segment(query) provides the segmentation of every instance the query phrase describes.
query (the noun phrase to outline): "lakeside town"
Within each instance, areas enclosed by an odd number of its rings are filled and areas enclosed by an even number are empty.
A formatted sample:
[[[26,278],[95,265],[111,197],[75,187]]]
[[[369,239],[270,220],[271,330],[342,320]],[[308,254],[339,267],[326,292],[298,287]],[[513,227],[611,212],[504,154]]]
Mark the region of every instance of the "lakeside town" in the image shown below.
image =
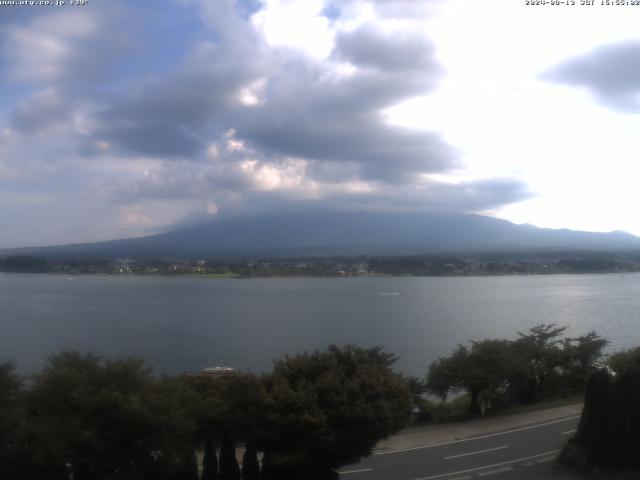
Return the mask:
[[[18,273],[102,274],[109,275],[196,275],[227,278],[275,277],[294,276],[335,277],[370,276],[472,276],[601,273],[628,273],[640,271],[640,253],[634,252],[532,252],[527,253],[465,255],[456,256],[446,255],[380,256],[278,258],[254,258],[227,260],[198,259],[194,260],[144,260],[128,258],[97,258],[54,260],[31,256],[16,255],[0,258],[0,271]]]

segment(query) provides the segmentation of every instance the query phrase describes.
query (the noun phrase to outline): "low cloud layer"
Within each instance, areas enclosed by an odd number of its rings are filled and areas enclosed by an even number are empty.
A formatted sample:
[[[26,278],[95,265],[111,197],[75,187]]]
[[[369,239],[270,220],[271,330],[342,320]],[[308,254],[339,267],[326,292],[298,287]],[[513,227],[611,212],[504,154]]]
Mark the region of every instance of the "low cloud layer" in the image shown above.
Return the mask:
[[[55,9],[11,16],[0,21],[2,71],[8,97],[0,102],[0,185],[4,199],[0,220],[22,218],[0,246],[34,244],[34,229],[45,233],[35,243],[71,242],[145,234],[217,215],[231,216],[264,211],[315,208],[470,212],[486,210],[529,197],[525,184],[508,178],[442,182],[436,176],[462,167],[459,152],[434,131],[390,125],[382,112],[400,102],[435,91],[444,72],[432,42],[415,24],[415,15],[428,15],[434,1],[334,2],[315,0],[301,6],[284,0],[267,0],[261,4],[223,0],[215,2],[181,0],[165,5],[152,15],[177,19],[171,33],[180,39],[169,47],[161,24],[143,28],[144,8],[129,2],[109,1],[109,8]],[[269,34],[282,12],[317,28],[323,44],[296,44],[295,36],[271,38]],[[82,205],[74,205],[72,198],[82,199]]]

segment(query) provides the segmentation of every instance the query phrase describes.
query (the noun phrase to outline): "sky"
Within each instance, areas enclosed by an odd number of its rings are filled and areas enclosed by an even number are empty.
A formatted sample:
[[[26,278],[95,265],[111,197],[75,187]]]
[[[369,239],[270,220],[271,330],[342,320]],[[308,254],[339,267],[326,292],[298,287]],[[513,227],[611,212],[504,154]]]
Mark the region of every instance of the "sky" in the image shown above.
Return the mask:
[[[640,235],[639,189],[640,107],[640,7],[612,5],[527,5],[523,0],[124,0],[91,0],[85,5],[0,5],[0,247],[62,244],[147,235],[213,219],[281,211],[344,210],[478,213],[536,226],[597,231],[624,230]]]

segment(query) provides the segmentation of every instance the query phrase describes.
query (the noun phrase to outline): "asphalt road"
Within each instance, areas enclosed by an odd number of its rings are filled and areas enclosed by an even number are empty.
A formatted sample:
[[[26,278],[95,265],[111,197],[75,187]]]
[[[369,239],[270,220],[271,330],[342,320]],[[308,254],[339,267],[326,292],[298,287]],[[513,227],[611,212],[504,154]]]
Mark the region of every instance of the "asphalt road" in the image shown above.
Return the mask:
[[[499,480],[529,478],[537,478],[535,473],[540,472],[542,478],[570,478],[551,472],[548,464],[556,458],[562,446],[575,431],[580,416],[562,417],[536,424],[478,435],[458,440],[393,451],[380,452],[369,457],[356,464],[342,468],[339,473],[342,480],[466,480],[489,478]]]

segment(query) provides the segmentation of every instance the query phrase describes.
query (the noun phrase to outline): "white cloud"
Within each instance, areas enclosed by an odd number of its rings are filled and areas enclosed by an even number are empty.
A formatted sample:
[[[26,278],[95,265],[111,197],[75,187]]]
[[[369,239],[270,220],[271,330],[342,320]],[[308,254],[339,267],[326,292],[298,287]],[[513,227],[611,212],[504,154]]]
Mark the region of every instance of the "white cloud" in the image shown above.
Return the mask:
[[[262,31],[269,45],[273,47],[287,47],[301,50],[319,59],[327,58],[333,47],[333,34],[330,27],[330,22],[322,13],[325,6],[324,0],[265,0],[263,8],[252,17],[253,24]]]
[[[247,176],[257,189],[266,191],[298,189],[306,185],[306,169],[309,161],[301,159],[288,159],[278,163],[265,163],[254,160],[246,160],[240,164],[240,168]]]
[[[259,104],[263,102],[262,94],[264,90],[267,83],[267,78],[262,78],[255,81],[240,90],[239,95],[239,100],[243,105],[248,106],[254,106]]]
[[[267,0],[249,22],[235,14],[233,0],[191,1],[208,26],[195,33],[179,69],[140,80],[140,72],[120,83],[99,77],[109,22],[85,9],[56,11],[4,29],[3,61],[7,81],[36,88],[8,106],[8,123],[0,124],[0,178],[13,189],[38,190],[43,212],[67,214],[66,231],[74,231],[71,220],[91,224],[89,211],[96,213],[95,230],[78,228],[78,240],[140,234],[167,227],[190,215],[199,218],[253,208],[276,208],[296,202],[321,201],[326,205],[408,209],[440,204],[468,210],[476,198],[495,215],[521,222],[602,230],[624,228],[640,233],[634,207],[640,200],[636,189],[639,116],[609,111],[580,89],[548,83],[540,75],[550,66],[602,44],[639,38],[640,9],[610,8],[533,8],[511,0],[385,1],[335,0],[340,16],[326,19],[327,0]],[[64,233],[22,198],[29,220],[53,231],[48,241],[58,241]],[[502,208],[500,204],[527,196],[518,187],[490,179],[513,177],[527,184],[538,197]],[[86,72],[85,88],[74,93],[74,72]],[[432,47],[447,73],[440,77],[433,63]],[[383,113],[387,123],[379,123],[379,110],[401,100]],[[75,205],[60,190],[82,199]],[[94,52],[95,39],[101,39],[104,49]],[[350,45],[339,43],[353,33]],[[414,77],[401,72],[419,70]]]
[[[507,175],[523,179],[536,194],[536,198],[494,209],[490,213],[513,221],[551,227],[563,227],[603,231],[623,228],[640,235],[640,224],[634,211],[640,196],[630,179],[638,176],[635,154],[640,148],[640,141],[636,133],[640,125],[640,117],[620,114],[597,105],[588,93],[579,89],[547,83],[540,77],[543,72],[559,62],[603,44],[639,38],[640,9],[599,7],[535,8],[507,0],[480,2],[452,0],[443,5],[442,14],[429,20],[427,29],[435,44],[437,55],[447,72],[435,93],[406,101],[385,111],[385,116],[390,123],[407,127],[438,130],[447,141],[459,149],[464,163],[460,169],[446,174],[455,181]]]
[[[58,79],[65,74],[65,68],[73,53],[96,29],[96,24],[88,15],[76,9],[72,11],[65,9],[66,11],[38,17],[25,26],[9,26],[6,30],[3,52],[9,63],[9,75],[15,80],[42,81],[49,81]]]

